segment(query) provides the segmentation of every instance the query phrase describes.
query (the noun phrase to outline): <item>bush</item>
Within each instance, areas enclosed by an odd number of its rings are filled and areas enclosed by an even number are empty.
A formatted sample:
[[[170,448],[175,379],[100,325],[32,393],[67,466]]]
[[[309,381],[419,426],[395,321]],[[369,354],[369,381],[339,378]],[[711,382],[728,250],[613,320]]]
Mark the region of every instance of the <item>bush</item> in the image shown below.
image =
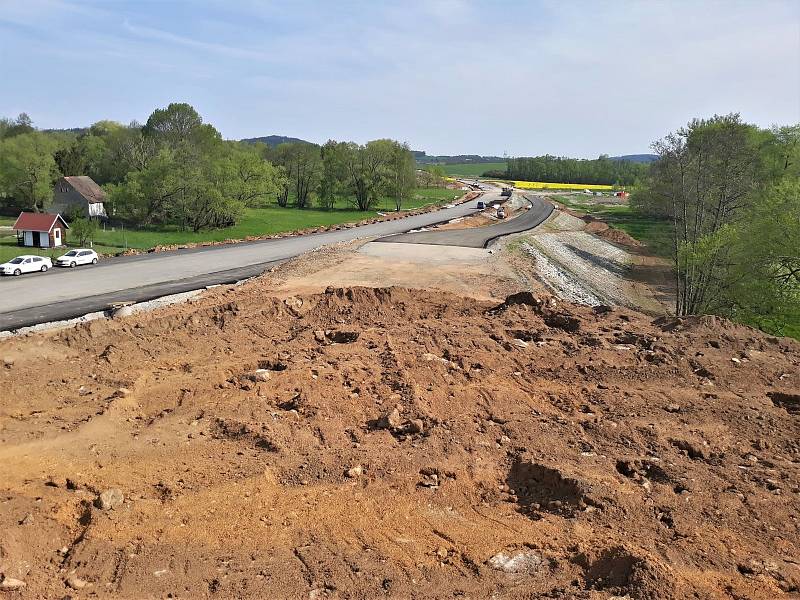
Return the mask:
[[[82,246],[86,245],[87,241],[93,240],[94,236],[98,229],[98,225],[97,220],[80,217],[72,221],[70,225],[70,232],[73,238],[78,239],[78,245]]]

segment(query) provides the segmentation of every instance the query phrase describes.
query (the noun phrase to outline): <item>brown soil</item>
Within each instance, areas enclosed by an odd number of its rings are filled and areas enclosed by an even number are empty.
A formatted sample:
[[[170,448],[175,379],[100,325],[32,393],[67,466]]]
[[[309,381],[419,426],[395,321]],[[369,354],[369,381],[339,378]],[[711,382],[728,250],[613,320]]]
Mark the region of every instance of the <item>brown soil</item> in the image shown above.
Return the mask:
[[[623,231],[619,229],[609,226],[606,222],[584,218],[588,222],[584,230],[589,233],[592,233],[611,242],[628,247],[641,247],[642,243]]]
[[[271,278],[270,292],[280,297],[321,292],[328,286],[365,287],[401,287],[452,292],[462,296],[485,300],[499,300],[512,293],[533,288],[525,276],[533,270],[533,265],[528,264],[526,269],[512,263],[510,254],[501,252],[490,254],[481,249],[413,244],[399,244],[356,241],[328,247],[296,260],[291,261],[276,269]]]
[[[0,342],[0,463],[3,467],[0,519],[0,589],[24,584],[19,597],[494,598],[773,598],[800,590],[798,519],[800,512],[800,344],[711,318],[653,320],[631,311],[580,308],[518,294],[500,304],[443,293],[395,288],[330,289],[314,295],[274,298],[270,276],[239,287],[216,289],[199,301],[125,319],[92,322],[64,331]]]

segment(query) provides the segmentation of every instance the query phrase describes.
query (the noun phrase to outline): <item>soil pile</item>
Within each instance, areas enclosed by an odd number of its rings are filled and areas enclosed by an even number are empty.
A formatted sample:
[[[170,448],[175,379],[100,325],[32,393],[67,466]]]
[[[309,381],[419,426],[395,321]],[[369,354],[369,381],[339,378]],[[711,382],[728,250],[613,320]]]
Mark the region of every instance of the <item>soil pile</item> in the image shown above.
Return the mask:
[[[589,233],[595,234],[604,239],[623,246],[632,247],[641,247],[643,244],[624,231],[610,226],[605,222],[591,218],[584,218],[587,224],[584,230]]]
[[[712,318],[652,320],[637,313],[603,307],[575,307],[521,292],[498,304],[419,290],[354,288],[283,299],[271,297],[263,281],[216,292],[201,301],[127,319],[89,323],[58,333],[0,343],[0,461],[3,471],[0,519],[0,586],[21,597],[70,597],[513,598],[771,598],[800,591],[798,520],[800,504],[800,345]]]

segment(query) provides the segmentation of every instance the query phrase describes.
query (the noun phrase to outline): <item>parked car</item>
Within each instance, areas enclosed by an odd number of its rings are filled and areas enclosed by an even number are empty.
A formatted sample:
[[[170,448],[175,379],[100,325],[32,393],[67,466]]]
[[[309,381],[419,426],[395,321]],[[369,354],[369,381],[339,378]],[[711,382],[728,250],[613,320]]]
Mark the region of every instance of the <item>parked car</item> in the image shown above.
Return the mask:
[[[479,200],[477,203],[477,209],[481,210],[484,209],[485,209],[485,202]]]
[[[32,255],[22,255],[12,259],[6,263],[0,264],[0,274],[7,275],[13,275],[17,276],[26,273],[40,271],[45,272],[52,267],[52,263],[51,258]]]
[[[61,256],[56,261],[56,265],[63,267],[75,267],[79,265],[96,264],[98,261],[98,255],[94,250],[88,249],[79,249],[81,248],[72,250]]]

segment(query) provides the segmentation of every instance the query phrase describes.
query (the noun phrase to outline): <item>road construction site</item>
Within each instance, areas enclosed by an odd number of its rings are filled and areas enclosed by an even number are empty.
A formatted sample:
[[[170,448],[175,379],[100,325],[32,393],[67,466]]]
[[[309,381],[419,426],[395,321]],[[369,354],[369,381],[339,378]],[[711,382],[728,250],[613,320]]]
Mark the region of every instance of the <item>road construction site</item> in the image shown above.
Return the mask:
[[[341,240],[267,267],[265,273],[238,285],[220,285],[144,311],[126,310],[67,327],[11,335],[0,341],[0,458],[4,467],[0,521],[0,586],[22,598],[56,597],[527,598],[773,598],[800,592],[798,564],[800,497],[799,392],[800,344],[711,317],[669,317],[668,290],[653,273],[661,268],[640,250],[590,233],[582,220],[558,210],[535,228],[497,238],[487,247],[379,241],[373,235]],[[472,210],[428,231],[479,228],[496,223],[489,211]],[[520,204],[503,222],[511,223],[529,213]]]

